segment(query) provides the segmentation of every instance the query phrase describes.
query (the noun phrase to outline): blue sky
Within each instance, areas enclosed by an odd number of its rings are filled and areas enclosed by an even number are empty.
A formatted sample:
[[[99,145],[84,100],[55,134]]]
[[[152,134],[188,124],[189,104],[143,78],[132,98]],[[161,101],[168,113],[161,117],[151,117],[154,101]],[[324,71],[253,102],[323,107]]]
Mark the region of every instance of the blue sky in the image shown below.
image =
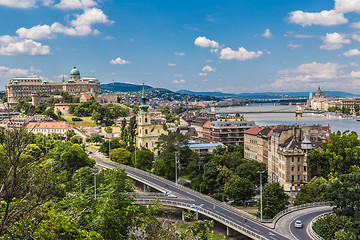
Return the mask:
[[[219,91],[231,93],[277,91],[315,91],[319,85],[325,90],[337,90],[359,93],[360,87],[360,0],[300,0],[247,0],[219,1],[212,0],[172,1],[150,0],[146,1],[130,0],[0,0],[0,87],[4,88],[5,84],[13,77],[28,76],[36,76],[49,81],[61,81],[64,74],[67,78],[72,67],[76,66],[80,70],[82,77],[97,77],[103,84],[115,81],[141,84],[144,79],[148,85],[175,90],[186,89],[196,91]]]

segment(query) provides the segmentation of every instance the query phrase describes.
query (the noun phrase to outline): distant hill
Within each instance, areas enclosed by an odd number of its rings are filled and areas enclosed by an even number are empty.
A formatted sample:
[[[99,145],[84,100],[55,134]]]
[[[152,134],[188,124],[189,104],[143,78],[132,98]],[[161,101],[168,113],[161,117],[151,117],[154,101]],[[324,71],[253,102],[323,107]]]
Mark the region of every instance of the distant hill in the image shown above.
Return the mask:
[[[219,97],[239,98],[246,99],[259,99],[276,98],[280,98],[283,96],[286,98],[292,97],[291,98],[309,97],[309,92],[274,92],[252,93],[248,93],[234,94],[218,92],[197,92],[186,90],[179,90],[178,93],[194,95],[214,96]],[[326,97],[359,97],[360,95],[345,92],[339,91],[323,91]],[[315,92],[312,93],[315,94]]]
[[[101,90],[107,92],[137,92],[142,90],[142,85],[137,85],[128,83],[114,82],[115,83],[101,84]],[[152,89],[152,87],[147,85],[145,85],[144,88],[147,89]]]

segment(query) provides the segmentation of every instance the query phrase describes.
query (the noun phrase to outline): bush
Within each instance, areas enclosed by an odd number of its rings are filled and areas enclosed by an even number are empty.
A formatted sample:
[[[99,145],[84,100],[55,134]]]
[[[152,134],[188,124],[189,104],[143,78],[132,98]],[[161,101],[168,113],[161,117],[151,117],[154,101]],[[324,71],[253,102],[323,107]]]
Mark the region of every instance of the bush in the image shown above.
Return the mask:
[[[84,121],[82,119],[77,117],[73,117],[72,120],[73,121]]]

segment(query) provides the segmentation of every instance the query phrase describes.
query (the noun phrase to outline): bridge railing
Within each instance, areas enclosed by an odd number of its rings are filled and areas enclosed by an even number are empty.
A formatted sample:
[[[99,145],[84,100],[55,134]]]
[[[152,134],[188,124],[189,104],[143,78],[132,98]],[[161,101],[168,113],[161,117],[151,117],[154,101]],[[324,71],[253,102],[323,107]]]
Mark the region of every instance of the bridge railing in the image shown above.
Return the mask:
[[[277,218],[278,218],[287,213],[298,210],[304,208],[312,207],[317,206],[325,206],[330,204],[327,202],[313,202],[315,203],[310,203],[299,205],[292,207],[286,209],[280,212],[276,215],[269,221],[273,222],[277,220]]]
[[[223,217],[217,214],[203,208],[197,208],[197,211],[204,214],[212,216],[215,219],[219,220],[228,224],[229,225],[235,230],[246,233],[252,236],[256,239],[265,240],[269,240],[263,236],[252,231],[242,226]],[[171,201],[162,199],[159,199],[160,202],[164,204],[176,205],[177,206],[182,206],[187,209],[191,209],[195,211],[196,211],[196,210],[193,205],[185,203],[175,201]],[[155,201],[152,199],[136,199],[135,201],[143,203],[152,203]]]
[[[207,195],[202,194],[197,191],[184,186],[180,184],[177,184],[169,180],[151,173],[135,168],[126,165],[114,163],[113,166],[119,166],[125,169],[136,171],[143,174],[148,175],[161,181],[166,183],[168,185],[175,187],[181,188],[188,192],[190,192],[203,199],[205,199],[210,202],[215,203],[231,211],[241,215],[245,217],[254,221],[266,223],[272,223],[276,221],[283,215],[290,212],[304,208],[316,206],[326,205],[330,204],[326,202],[321,202],[311,203],[295,206],[284,210],[278,213],[274,218],[267,220],[261,219],[257,217],[246,212],[231,206],[228,204],[217,200]],[[150,185],[153,185],[147,180],[137,176],[133,176]],[[169,194],[171,192],[164,187],[159,186],[162,190],[164,192],[168,191]],[[131,175],[133,174],[128,174]]]
[[[166,183],[167,185],[180,188],[188,192],[190,192],[203,199],[205,199],[210,202],[215,203],[233,212],[235,212],[249,219],[256,221],[261,222],[261,219],[244,211],[238,209],[229,205],[228,204],[217,200],[211,197],[198,192],[198,191],[189,188],[179,184],[177,184],[169,180],[156,175],[142,170],[138,169],[125,165],[119,164],[122,168],[131,170],[136,171],[140,173],[149,175],[150,176]],[[145,182],[149,182],[147,181],[144,179]]]
[[[318,219],[323,217],[329,214],[332,214],[330,213],[324,213],[314,218],[311,222],[309,227],[310,233],[316,240],[325,240],[313,230],[313,223],[315,223]]]

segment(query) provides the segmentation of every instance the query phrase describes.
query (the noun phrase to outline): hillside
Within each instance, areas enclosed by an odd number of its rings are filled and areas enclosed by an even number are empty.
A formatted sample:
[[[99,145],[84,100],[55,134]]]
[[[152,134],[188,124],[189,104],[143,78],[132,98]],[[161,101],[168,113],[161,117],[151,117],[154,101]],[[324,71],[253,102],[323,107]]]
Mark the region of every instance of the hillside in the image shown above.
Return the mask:
[[[106,92],[137,92],[142,90],[142,85],[137,85],[128,83],[114,82],[115,83],[101,84],[101,91]],[[152,89],[152,87],[147,85],[145,85],[145,89]]]

